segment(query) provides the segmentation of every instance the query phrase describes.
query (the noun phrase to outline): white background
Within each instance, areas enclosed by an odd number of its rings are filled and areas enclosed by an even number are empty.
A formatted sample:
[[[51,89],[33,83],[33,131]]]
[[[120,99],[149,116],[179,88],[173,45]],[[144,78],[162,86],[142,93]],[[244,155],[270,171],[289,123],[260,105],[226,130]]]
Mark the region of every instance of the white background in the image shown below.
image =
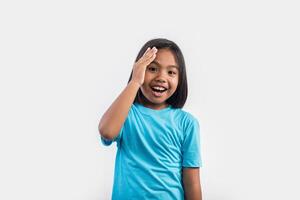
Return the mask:
[[[297,1],[270,1],[263,0],[241,1],[168,1],[70,1],[65,0],[41,1],[23,1],[5,0],[0,2],[0,124],[0,199],[63,200],[108,200],[111,194],[116,146],[105,147],[99,143],[97,128],[99,120],[104,112],[126,85],[135,58],[142,45],[149,39],[163,37],[175,41],[181,48],[186,60],[189,85],[189,96],[185,108],[200,120],[203,164],[201,175],[204,200],[234,200],[299,199],[299,139],[300,99],[299,90],[300,16]]]

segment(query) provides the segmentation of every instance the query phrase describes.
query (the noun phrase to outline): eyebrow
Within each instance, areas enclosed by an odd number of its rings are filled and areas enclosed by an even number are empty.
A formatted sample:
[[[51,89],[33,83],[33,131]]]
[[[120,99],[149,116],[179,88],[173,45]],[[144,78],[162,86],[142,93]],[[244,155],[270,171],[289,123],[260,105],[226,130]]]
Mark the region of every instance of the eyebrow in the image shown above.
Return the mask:
[[[176,65],[170,65],[166,67],[170,67],[178,69],[180,68]],[[156,61],[152,61],[151,63],[158,64],[156,65],[162,66]]]

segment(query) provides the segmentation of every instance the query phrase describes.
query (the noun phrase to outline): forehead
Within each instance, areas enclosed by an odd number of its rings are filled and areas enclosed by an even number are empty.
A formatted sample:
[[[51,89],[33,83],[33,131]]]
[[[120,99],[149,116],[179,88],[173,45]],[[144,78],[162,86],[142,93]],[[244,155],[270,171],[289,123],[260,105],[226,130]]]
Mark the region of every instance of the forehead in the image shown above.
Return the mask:
[[[167,49],[159,49],[157,53],[156,52],[156,57],[153,62],[160,65],[160,66],[165,67],[174,67],[178,68],[178,63],[177,65],[176,59],[174,54],[171,50]]]

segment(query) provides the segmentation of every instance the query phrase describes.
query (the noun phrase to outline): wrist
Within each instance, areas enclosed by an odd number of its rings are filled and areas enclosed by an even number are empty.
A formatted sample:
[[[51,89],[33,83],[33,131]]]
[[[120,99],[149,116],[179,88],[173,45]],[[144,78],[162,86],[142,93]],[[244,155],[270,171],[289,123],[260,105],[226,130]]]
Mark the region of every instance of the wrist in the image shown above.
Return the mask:
[[[133,86],[138,88],[138,90],[141,86],[141,84],[139,82],[132,80],[128,83],[132,85],[133,85]]]

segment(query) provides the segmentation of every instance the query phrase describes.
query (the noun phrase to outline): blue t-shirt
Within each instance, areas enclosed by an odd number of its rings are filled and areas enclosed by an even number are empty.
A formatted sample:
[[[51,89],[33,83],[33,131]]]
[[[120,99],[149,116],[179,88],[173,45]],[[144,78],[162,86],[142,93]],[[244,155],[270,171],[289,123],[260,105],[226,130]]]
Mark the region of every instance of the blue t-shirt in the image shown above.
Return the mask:
[[[182,182],[182,167],[202,167],[200,148],[199,122],[189,113],[180,109],[175,109],[170,106],[160,110],[155,110],[134,102],[131,107],[127,117],[119,134],[113,141],[101,137],[102,144],[108,146],[115,141],[118,147],[115,164],[114,180],[112,198],[114,200],[140,200],[144,199],[171,200],[184,200],[184,194]]]

